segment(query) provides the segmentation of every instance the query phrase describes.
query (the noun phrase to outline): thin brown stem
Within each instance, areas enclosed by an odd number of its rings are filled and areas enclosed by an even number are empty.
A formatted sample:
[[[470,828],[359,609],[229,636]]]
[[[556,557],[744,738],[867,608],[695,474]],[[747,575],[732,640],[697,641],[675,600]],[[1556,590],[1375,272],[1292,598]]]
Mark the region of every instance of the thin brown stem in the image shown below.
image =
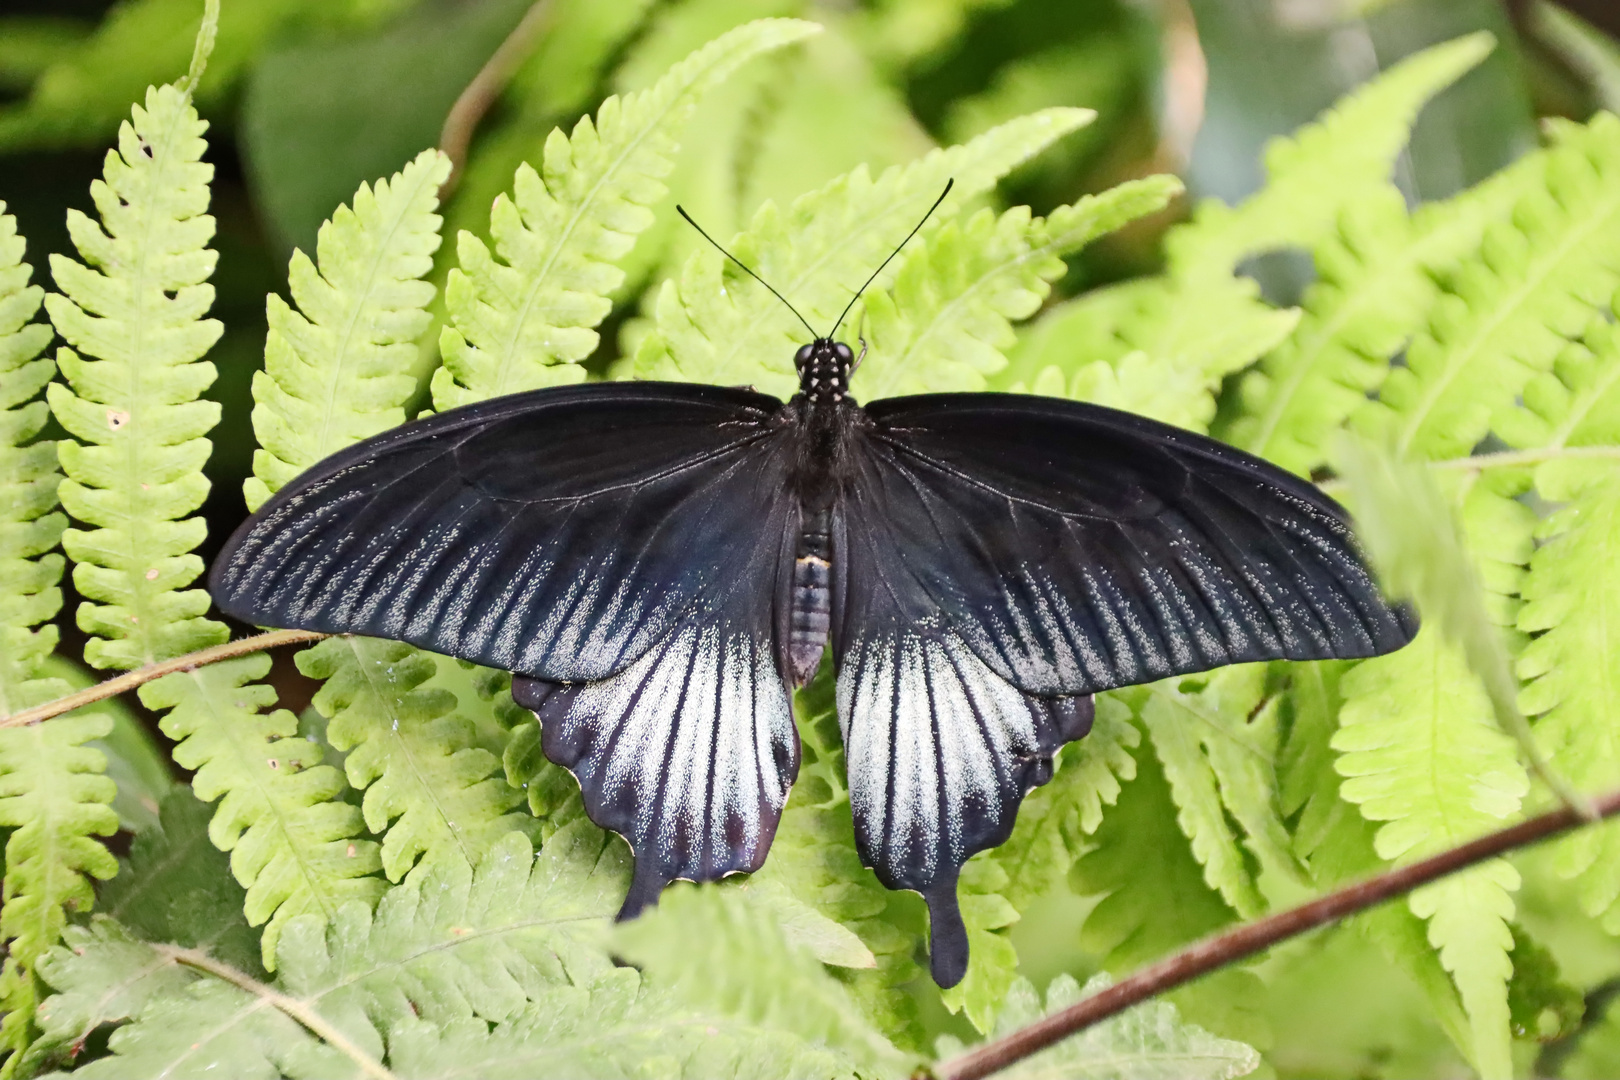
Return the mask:
[[[230,983],[247,992],[267,1007],[275,1008],[296,1021],[324,1042],[349,1058],[358,1068],[362,1075],[378,1080],[399,1080],[397,1075],[351,1040],[337,1027],[304,1001],[287,995],[198,950],[169,945],[154,945],[154,950],[182,965],[193,968]]]
[[[463,171],[473,136],[483,117],[498,99],[548,27],[554,4],[549,0],[536,0],[521,20],[464,89],[452,106],[441,129],[439,147],[452,161],[452,171],[440,189],[440,200],[445,199],[453,192]]]
[[[234,641],[142,667],[47,703],[0,718],[0,728],[16,727],[39,722],[117,695],[174,672],[189,670],[224,660],[284,645],[317,640],[328,636],[317,632],[297,630],[277,630]]]
[[[1312,901],[1235,928],[1205,940],[1137,972],[1105,990],[1004,1037],[991,1041],[935,1067],[935,1080],[977,1080],[1005,1068],[1069,1036],[1123,1012],[1152,997],[1308,931],[1341,920],[1452,873],[1583,824],[1581,816],[1567,805],[1426,859],[1342,888]],[[1592,801],[1601,818],[1620,812],[1619,790]]]

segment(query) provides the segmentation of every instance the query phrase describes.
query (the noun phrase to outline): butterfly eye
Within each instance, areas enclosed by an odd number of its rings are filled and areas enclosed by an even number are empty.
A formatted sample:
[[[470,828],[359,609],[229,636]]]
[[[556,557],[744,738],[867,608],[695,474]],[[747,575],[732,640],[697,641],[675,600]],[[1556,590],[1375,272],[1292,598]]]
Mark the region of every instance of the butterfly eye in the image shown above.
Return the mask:
[[[799,349],[795,355],[795,366],[801,368],[810,362],[814,348],[813,344],[807,344]]]
[[[839,358],[845,365],[853,363],[853,353],[849,346],[843,343],[836,343],[834,347]]]

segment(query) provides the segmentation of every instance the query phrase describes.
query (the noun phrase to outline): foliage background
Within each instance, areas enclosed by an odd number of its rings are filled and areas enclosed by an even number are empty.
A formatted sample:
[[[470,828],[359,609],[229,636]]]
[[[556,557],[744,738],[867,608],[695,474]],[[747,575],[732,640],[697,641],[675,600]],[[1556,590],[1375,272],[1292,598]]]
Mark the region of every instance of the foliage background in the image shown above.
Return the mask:
[[[746,247],[809,314],[841,306],[838,274],[801,282],[782,241],[804,225],[760,216],[867,163],[873,176],[1041,109],[1088,106],[1098,119],[1059,140],[1067,113],[951,163],[972,208],[1029,205],[1035,215],[944,222],[865,310],[875,351],[866,395],[989,384],[1101,400],[1216,433],[1300,471],[1330,475],[1331,430],[1347,422],[1421,461],[1522,450],[1521,467],[1435,469],[1525,688],[1519,699],[1553,761],[1584,787],[1620,782],[1618,699],[1590,687],[1616,670],[1608,590],[1583,585],[1615,553],[1616,495],[1602,465],[1562,450],[1612,444],[1620,148],[1612,123],[1537,126],[1620,106],[1620,49],[1554,10],[1478,0],[1085,0],[654,0],[556,0],[549,30],[480,127],[434,243],[432,146],[450,104],[528,8],[527,0],[235,0],[194,100],[209,130],[177,191],[205,191],[214,237],[179,236],[197,208],[168,207],[180,251],[217,251],[166,269],[181,337],[161,409],[176,459],[206,455],[207,488],[181,476],[143,541],[162,549],[161,589],[180,588],[263,493],[344,440],[526,380],[671,373],[770,386],[791,353],[769,310],[717,307],[718,270],[671,211],[677,198],[717,237],[751,230]],[[570,1033],[658,1022],[658,1044],[624,1051],[638,1067],[703,1076],[769,1061],[808,1075],[883,1071],[1017,1023],[1199,935],[1492,827],[1547,799],[1490,725],[1485,685],[1431,633],[1389,663],[1245,670],[1112,696],[1051,787],[1029,800],[1015,841],[964,875],[976,962],[967,984],[943,998],[919,973],[920,905],[880,891],[849,850],[837,738],[824,685],[801,700],[807,766],[770,870],[740,900],[683,898],[613,947],[650,973],[639,989],[609,968],[601,939],[565,928],[525,940],[512,925],[538,912],[557,926],[611,908],[618,856],[593,835],[495,679],[388,645],[340,642],[222,667],[190,691],[171,685],[0,744],[0,830],[7,842],[6,1070],[17,1075],[87,1061],[126,1077],[174,1050],[160,1036],[175,1011],[234,1016],[240,991],[171,962],[119,1005],[104,998],[169,942],[339,1019],[325,1041],[242,1021],[219,1059],[266,1075],[320,1073],[343,1031],[403,1075],[443,1075],[444,1062],[505,1058],[581,1071],[601,1065]],[[1079,1076],[1124,1045],[1127,1076],[1164,1068],[1289,1076],[1608,1075],[1620,1060],[1620,950],[1608,833],[1504,862],[1171,995],[1177,1011],[1139,1012],[1062,1066]],[[117,217],[89,194],[133,102],[183,128],[182,105],[145,94],[184,75],[200,11],[191,0],[53,3],[0,21],[0,185],[61,338],[101,364],[118,364],[89,322],[111,304],[95,277],[50,256],[90,257],[62,209]],[[601,305],[542,366],[494,377],[471,311],[500,285],[469,229],[515,266],[524,226],[492,210],[520,163],[549,161],[546,138],[616,94],[647,89],[692,50],[750,18],[807,17],[827,32],[748,63],[696,103],[680,144],[634,165],[671,189],[641,197],[634,248],[612,251]],[[96,620],[153,598],[113,580],[118,517],[96,493],[130,491],[148,472],[64,446],[62,503],[84,529],[68,533],[57,653],[28,692],[51,697],[89,672],[185,651]],[[300,425],[297,364],[324,355],[362,250],[396,288],[374,300],[385,331],[352,359],[351,427],[318,446]],[[534,951],[495,980],[485,958],[343,1003],[341,971],[476,919]],[[94,443],[102,404],[91,369],[63,359],[42,438]],[[1481,29],[1498,47],[1433,53],[1291,150],[1261,151],[1405,57]],[[213,738],[245,728],[288,773],[254,795]],[[262,822],[292,812],[325,889],[292,886]],[[855,183],[806,204],[830,220],[879,198]],[[164,616],[189,649],[226,631],[178,607]],[[878,227],[839,253],[851,279],[891,242]],[[720,956],[687,957],[674,944],[696,924],[735,944]],[[731,368],[689,331],[749,327]],[[993,283],[961,326],[942,313],[976,274]],[[457,781],[411,787],[400,762],[415,754]],[[1188,197],[1147,181],[1088,204],[1077,200],[1164,171],[1184,177]],[[898,181],[891,203],[943,180],[921,166]],[[429,858],[451,845],[446,820],[480,875]],[[217,373],[198,408],[192,362],[205,353]],[[37,389],[23,366],[3,400],[21,408]],[[403,223],[392,247],[366,250],[382,217]],[[418,743],[388,746],[377,732],[403,721]],[[349,912],[328,941],[311,915]],[[465,907],[424,916],[426,891]],[[729,1023],[719,1049],[692,1034]]]

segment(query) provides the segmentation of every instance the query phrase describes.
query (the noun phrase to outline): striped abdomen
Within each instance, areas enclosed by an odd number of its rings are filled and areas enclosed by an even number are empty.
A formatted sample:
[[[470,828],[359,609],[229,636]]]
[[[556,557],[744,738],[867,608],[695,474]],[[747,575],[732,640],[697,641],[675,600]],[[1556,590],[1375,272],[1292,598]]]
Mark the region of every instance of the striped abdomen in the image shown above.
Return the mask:
[[[793,570],[788,648],[793,684],[799,687],[809,682],[818,668],[828,636],[830,622],[831,542],[829,531],[830,514],[824,510],[808,518],[798,540]]]

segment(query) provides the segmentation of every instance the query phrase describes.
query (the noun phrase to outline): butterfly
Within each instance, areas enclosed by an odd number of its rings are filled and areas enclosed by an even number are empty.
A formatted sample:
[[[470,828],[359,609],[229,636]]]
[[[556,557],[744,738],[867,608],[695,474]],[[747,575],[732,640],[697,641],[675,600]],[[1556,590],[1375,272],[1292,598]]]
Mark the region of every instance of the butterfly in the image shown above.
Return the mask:
[[[856,404],[848,388],[859,359],[833,330],[796,351],[799,392],[787,402],[749,389],[666,382],[592,382],[504,396],[409,423],[327,457],[283,487],[234,533],[210,572],[210,590],[222,610],[248,623],[389,638],[512,672],[512,699],[539,717],[544,755],[577,777],[589,818],[629,842],[635,868],[620,918],[634,917],[674,879],[710,881],[762,866],[800,762],[791,691],[810,681],[830,644],[858,852],[888,888],[916,890],[928,903],[931,975],[943,987],[962,980],[970,957],[956,887],[965,860],[1008,839],[1022,798],[1052,776],[1054,754],[1090,731],[1095,692],[1242,662],[1367,657],[1402,647],[1417,629],[1411,610],[1386,603],[1357,551],[1344,510],[1312,484],[1218,441],[1124,412],[1071,400],[1000,393],[923,394]]]

